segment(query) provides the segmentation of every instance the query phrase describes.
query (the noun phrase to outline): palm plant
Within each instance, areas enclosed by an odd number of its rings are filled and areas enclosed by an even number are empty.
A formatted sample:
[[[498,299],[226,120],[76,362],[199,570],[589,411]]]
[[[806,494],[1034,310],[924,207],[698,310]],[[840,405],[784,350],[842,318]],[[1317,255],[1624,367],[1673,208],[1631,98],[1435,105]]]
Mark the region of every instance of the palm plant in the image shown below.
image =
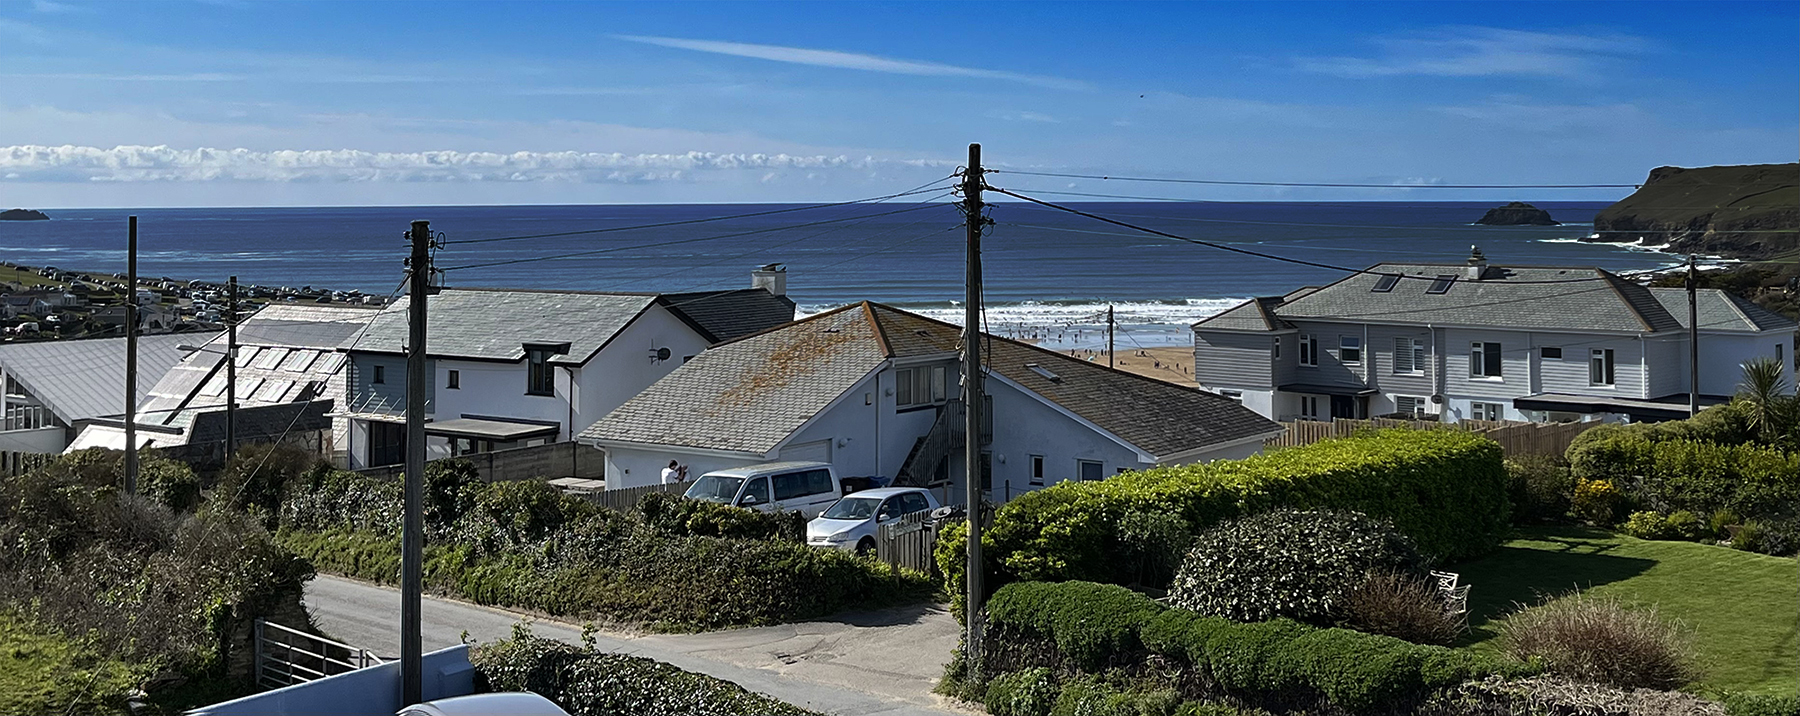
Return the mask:
[[[1750,428],[1766,442],[1775,443],[1791,442],[1796,429],[1800,429],[1800,401],[1790,391],[1781,360],[1765,357],[1746,362],[1742,367],[1742,377],[1735,400],[1745,408],[1744,414]]]

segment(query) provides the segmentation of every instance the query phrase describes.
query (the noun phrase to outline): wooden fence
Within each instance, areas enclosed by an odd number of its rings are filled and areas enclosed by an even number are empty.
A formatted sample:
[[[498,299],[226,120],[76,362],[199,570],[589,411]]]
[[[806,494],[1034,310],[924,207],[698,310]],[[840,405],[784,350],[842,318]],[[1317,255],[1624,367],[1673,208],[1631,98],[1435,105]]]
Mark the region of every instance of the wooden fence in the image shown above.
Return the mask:
[[[632,512],[646,495],[656,493],[682,494],[692,483],[659,484],[609,490],[583,491],[568,493],[605,508],[621,512]]]
[[[876,540],[876,558],[892,567],[917,571],[930,575],[935,580],[941,580],[942,576],[934,557],[935,546],[940,530],[946,526],[966,519],[966,511],[959,506],[941,520],[933,517],[934,511],[915,512],[878,526]],[[984,503],[983,525],[991,525],[997,504]]]
[[[23,474],[43,465],[58,457],[58,455],[50,454],[9,451],[0,451],[0,476],[14,476]]]
[[[1603,423],[1597,422],[1537,423],[1469,420],[1453,423],[1383,418],[1367,419],[1339,419],[1328,421],[1298,421],[1281,423],[1286,429],[1283,435],[1266,441],[1265,447],[1287,447],[1311,444],[1323,440],[1350,436],[1362,430],[1394,428],[1454,430],[1477,432],[1500,444],[1506,455],[1537,454],[1562,455],[1577,435]]]

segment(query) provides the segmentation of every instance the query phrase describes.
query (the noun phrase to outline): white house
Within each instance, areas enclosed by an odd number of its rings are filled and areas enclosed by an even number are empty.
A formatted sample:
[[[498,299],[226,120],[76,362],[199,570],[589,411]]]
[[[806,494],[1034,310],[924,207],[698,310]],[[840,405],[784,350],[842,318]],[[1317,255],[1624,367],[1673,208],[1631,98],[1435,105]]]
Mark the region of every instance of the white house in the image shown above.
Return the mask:
[[[581,433],[580,440],[605,450],[608,489],[655,483],[671,459],[688,465],[690,476],[721,468],[787,460],[818,460],[832,463],[841,475],[894,477],[898,484],[941,486],[946,500],[960,502],[962,415],[959,393],[959,327],[865,301],[708,349]],[[991,401],[982,437],[992,498],[998,500],[1062,480],[1099,480],[1123,470],[1248,456],[1259,451],[1265,439],[1281,434],[1281,427],[1216,394],[1127,373],[1018,342],[991,336],[985,343],[985,388]]]
[[[1673,419],[1686,416],[1690,380],[1686,290],[1679,288],[1648,288],[1597,268],[1492,266],[1478,254],[1463,265],[1380,264],[1327,286],[1301,289],[1282,297],[1257,298],[1195,324],[1195,377],[1202,386],[1237,398],[1263,416],[1283,420],[1426,413],[1447,420]],[[1700,392],[1702,406],[1724,401],[1734,392],[1742,363],[1763,356],[1791,361],[1795,323],[1720,289],[1698,291]]]
[[[428,298],[428,392],[426,396],[428,455],[434,458],[565,441],[715,342],[790,321],[795,310],[792,301],[769,290],[785,286],[760,277],[758,288],[668,295],[446,288]],[[403,347],[407,334],[408,299],[384,308],[367,327],[340,347],[350,358],[347,401],[334,415],[347,424],[347,464],[354,469],[403,463],[405,442],[406,360]]]

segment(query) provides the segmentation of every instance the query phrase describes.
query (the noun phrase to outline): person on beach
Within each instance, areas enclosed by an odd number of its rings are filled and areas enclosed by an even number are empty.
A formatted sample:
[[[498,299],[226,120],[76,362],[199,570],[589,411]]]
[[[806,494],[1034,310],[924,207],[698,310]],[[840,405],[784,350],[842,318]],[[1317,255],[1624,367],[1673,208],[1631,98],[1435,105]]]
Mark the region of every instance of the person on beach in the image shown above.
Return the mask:
[[[679,464],[677,460],[671,460],[666,468],[661,471],[661,482],[664,484],[672,484],[686,481],[687,467]]]

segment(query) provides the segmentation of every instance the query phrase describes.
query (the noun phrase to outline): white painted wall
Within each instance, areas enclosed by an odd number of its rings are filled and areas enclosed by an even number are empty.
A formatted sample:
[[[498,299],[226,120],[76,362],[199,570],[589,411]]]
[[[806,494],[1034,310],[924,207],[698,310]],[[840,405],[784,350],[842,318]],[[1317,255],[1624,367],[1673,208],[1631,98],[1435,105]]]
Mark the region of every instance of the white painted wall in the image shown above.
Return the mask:
[[[68,443],[66,428],[59,426],[9,431],[0,431],[0,452],[19,452],[45,454],[57,454],[62,452]]]
[[[1793,385],[1793,350],[1791,332],[1768,331],[1764,335],[1724,334],[1701,333],[1700,338],[1700,393],[1712,395],[1733,395],[1742,377],[1741,365],[1756,358],[1774,358],[1779,344],[1785,373],[1789,380],[1789,386]],[[1688,382],[1685,367],[1679,383],[1684,391]]]
[[[619,489],[660,483],[660,474],[670,460],[674,459],[688,466],[690,480],[710,471],[762,463],[771,461],[751,456],[737,457],[681,452],[679,448],[650,447],[646,448],[624,447],[610,447],[605,449],[607,482],[608,489]]]
[[[578,433],[683,364],[684,357],[700,354],[709,344],[686,324],[660,305],[652,305],[635,321],[612,340],[593,360],[575,370],[574,433]],[[659,361],[650,361],[649,350],[654,347],[670,348],[671,359]],[[563,392],[569,376],[560,375],[558,391]],[[519,385],[522,394],[524,377],[521,373]]]

